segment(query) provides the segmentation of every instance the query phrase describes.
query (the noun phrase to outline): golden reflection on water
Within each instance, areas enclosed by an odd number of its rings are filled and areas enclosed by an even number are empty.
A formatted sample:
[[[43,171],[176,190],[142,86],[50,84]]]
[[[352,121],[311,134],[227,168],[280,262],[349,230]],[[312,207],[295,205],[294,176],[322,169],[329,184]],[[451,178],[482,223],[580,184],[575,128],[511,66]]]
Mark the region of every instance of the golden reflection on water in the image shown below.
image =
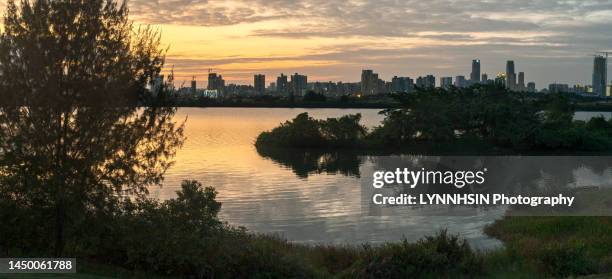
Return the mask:
[[[362,112],[364,125],[371,127],[379,124],[382,119],[377,109],[362,110],[316,109],[212,108],[180,108],[176,116],[177,121],[187,120],[185,128],[186,141],[182,149],[177,153],[175,165],[168,170],[163,188],[151,189],[152,196],[164,199],[173,197],[182,180],[195,179],[206,185],[214,186],[219,192],[218,199],[223,203],[220,218],[234,225],[246,226],[251,231],[266,233],[278,233],[293,241],[309,243],[353,243],[395,241],[405,238],[415,240],[448,226],[450,232],[459,233],[479,246],[488,247],[498,244],[482,235],[482,227],[497,216],[456,218],[428,216],[363,216],[362,209],[361,181],[357,177],[338,174],[312,174],[305,178],[298,177],[292,170],[258,154],[253,144],[260,132],[270,129],[302,112],[307,111],[315,118],[337,117],[351,113]],[[360,168],[371,169],[373,165],[366,159]]]

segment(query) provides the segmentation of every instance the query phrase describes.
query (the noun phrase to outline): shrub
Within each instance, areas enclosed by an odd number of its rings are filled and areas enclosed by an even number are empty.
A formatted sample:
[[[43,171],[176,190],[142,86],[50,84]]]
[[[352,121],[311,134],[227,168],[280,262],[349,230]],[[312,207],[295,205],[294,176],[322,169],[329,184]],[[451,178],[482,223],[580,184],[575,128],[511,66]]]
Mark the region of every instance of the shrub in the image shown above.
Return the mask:
[[[437,278],[443,277],[471,278],[482,274],[483,270],[482,259],[470,247],[467,243],[456,236],[449,235],[445,230],[432,237],[427,237],[416,243],[410,243],[405,240],[401,243],[386,244],[379,248],[366,248],[363,258],[359,262],[350,277],[359,278]]]

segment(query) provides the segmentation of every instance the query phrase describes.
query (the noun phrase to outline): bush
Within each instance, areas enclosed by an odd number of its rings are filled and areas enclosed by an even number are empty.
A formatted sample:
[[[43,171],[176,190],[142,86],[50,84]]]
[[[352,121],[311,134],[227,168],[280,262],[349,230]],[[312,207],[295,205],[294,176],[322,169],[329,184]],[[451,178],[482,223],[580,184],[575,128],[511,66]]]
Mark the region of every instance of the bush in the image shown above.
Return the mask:
[[[288,254],[282,241],[265,238],[249,234],[244,229],[231,227],[221,222],[217,216],[222,204],[216,201],[216,191],[210,187],[204,187],[196,181],[184,181],[176,198],[162,202],[151,200],[128,201],[122,207],[121,211],[109,225],[109,230],[97,235],[97,246],[89,246],[89,255],[109,263],[130,269],[188,278],[311,278],[312,270],[304,266],[303,261]]]
[[[379,248],[366,248],[363,258],[357,264],[350,277],[355,278],[436,278],[444,277],[463,278],[472,278],[483,273],[482,258],[474,252],[467,243],[456,236],[449,235],[445,230],[433,237],[428,237],[416,243],[410,243],[405,240],[401,243],[386,244]]]
[[[563,278],[571,276],[594,274],[597,270],[596,264],[587,257],[585,247],[579,244],[569,245],[561,243],[553,243],[540,250],[539,258],[541,259],[541,264],[546,274],[559,278]]]

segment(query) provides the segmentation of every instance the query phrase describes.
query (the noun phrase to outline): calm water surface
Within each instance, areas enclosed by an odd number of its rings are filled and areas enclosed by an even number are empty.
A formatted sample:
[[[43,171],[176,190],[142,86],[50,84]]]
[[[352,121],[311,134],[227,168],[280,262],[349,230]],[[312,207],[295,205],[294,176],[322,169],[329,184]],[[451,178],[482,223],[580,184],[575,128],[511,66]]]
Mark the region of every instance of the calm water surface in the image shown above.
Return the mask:
[[[152,190],[152,195],[164,199],[173,197],[183,179],[195,179],[206,185],[214,186],[219,192],[218,198],[223,204],[220,217],[231,224],[245,227],[254,232],[277,233],[292,241],[304,243],[341,243],[356,244],[365,242],[376,243],[406,239],[413,241],[445,228],[468,239],[473,246],[484,249],[494,247],[501,243],[483,235],[482,230],[484,226],[503,216],[504,209],[486,211],[474,216],[443,217],[439,216],[415,216],[410,210],[396,216],[365,216],[362,212],[361,182],[358,177],[339,174],[311,174],[306,177],[299,177],[290,168],[258,154],[253,144],[257,135],[263,131],[269,130],[305,111],[315,118],[337,117],[351,113],[362,113],[362,123],[370,127],[379,124],[383,117],[378,115],[379,109],[277,109],[255,108],[180,108],[176,116],[177,121],[187,119],[185,134],[187,138],[184,147],[177,153],[175,165],[168,171],[163,188]],[[359,167],[361,173],[369,173],[375,166],[366,157]],[[576,115],[576,119],[586,119],[598,113],[580,113]],[[602,113],[609,117],[611,113]]]

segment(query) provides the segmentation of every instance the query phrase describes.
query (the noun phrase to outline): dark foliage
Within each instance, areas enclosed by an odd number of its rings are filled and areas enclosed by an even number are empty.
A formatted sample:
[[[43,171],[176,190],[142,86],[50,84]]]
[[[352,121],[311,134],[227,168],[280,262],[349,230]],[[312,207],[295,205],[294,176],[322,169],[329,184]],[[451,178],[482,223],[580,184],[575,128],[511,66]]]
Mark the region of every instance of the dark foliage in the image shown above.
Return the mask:
[[[402,105],[398,108],[387,109],[380,112],[386,116],[381,125],[366,134],[360,129],[358,134],[346,132],[360,125],[354,122],[357,118],[343,118],[320,121],[301,115],[271,131],[262,133],[258,139],[257,146],[264,145],[302,148],[307,147],[340,147],[363,146],[375,148],[403,147],[425,143],[438,144],[479,143],[484,148],[490,146],[519,152],[540,151],[596,151],[609,150],[612,145],[612,122],[601,118],[595,118],[586,123],[573,120],[574,106],[570,98],[561,94],[530,97],[522,93],[512,92],[496,85],[486,86],[477,85],[469,88],[433,89],[423,89],[411,94],[398,94],[393,97]],[[335,138],[336,134],[343,136]]]
[[[366,128],[359,123],[361,116],[360,114],[344,116],[340,118],[330,118],[326,120],[315,120],[306,113],[302,113],[292,120],[285,123],[269,132],[265,132],[259,135],[255,145],[261,145],[308,148],[309,147],[338,147],[357,146],[361,141],[367,132]]]

